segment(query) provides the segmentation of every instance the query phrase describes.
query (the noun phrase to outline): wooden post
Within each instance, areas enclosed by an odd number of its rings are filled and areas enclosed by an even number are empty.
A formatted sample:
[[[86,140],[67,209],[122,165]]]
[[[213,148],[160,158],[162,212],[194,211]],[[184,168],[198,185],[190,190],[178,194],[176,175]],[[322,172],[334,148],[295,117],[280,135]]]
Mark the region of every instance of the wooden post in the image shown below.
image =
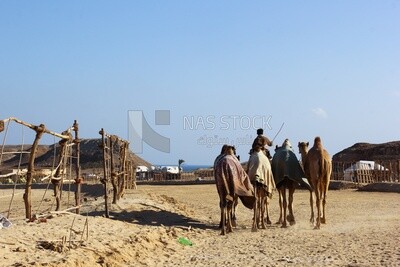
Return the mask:
[[[344,162],[342,162],[342,169],[341,173],[342,177],[342,180],[344,180],[344,176],[345,166]]]
[[[41,137],[46,130],[45,125],[41,124],[38,126],[33,126],[32,128],[36,131],[36,135],[33,143],[31,148],[28,166],[26,183],[25,192],[23,196],[24,201],[25,205],[26,219],[32,220],[31,194],[32,180],[32,179],[34,171],[34,163],[36,151]]]
[[[132,184],[133,180],[132,182],[131,169],[131,161],[129,160],[127,160],[126,165],[127,174],[126,179],[126,188],[128,189],[132,189]]]
[[[128,169],[127,166],[127,152],[129,144],[127,141],[123,141],[121,146],[120,147],[120,166],[118,180],[118,192],[117,199],[119,200],[124,194],[127,176]]]
[[[130,159],[126,162],[128,163],[127,167],[128,175],[128,179],[127,183],[128,187],[126,188],[131,189],[137,189],[136,180],[136,168],[134,163],[132,159]]]
[[[131,162],[131,174],[133,182],[133,189],[137,189],[136,176],[136,164],[134,164],[133,160],[129,161]]]
[[[73,128],[75,135],[74,141],[73,141],[75,145],[75,155],[74,153],[75,159],[75,165],[76,177],[75,181],[76,185],[75,192],[75,197],[76,213],[80,215],[80,207],[79,209],[81,202],[81,186],[83,179],[81,176],[80,161],[80,141],[78,133],[79,129],[79,124],[78,126],[77,120],[74,120]]]
[[[104,185],[104,189],[105,207],[105,214],[106,218],[109,218],[108,202],[108,198],[107,181],[108,183],[107,174],[107,168],[106,159],[107,161],[106,152],[105,133],[103,128],[102,128],[99,133],[102,137],[102,141],[101,145],[100,145],[103,151],[103,166],[104,176],[102,180],[101,181]]]
[[[111,182],[113,189],[113,199],[112,203],[115,204],[117,203],[118,188],[116,178],[117,178],[117,174],[114,169],[114,151],[113,149],[114,145],[114,141],[117,139],[113,136],[110,136],[109,139],[109,146],[110,162],[111,178]]]

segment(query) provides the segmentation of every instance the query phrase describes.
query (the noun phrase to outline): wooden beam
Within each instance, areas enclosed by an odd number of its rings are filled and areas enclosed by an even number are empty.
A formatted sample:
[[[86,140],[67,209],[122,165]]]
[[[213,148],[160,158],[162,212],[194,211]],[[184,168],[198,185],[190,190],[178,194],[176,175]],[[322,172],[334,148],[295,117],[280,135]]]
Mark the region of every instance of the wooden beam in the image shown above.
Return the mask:
[[[2,120],[3,126],[5,122],[12,121],[13,121],[20,124],[25,126],[31,129],[36,131],[37,126],[34,125],[23,121],[18,119],[14,117],[12,117]],[[71,137],[70,135],[66,135],[57,133],[49,130],[45,128],[44,133],[47,133],[60,138],[63,139],[70,139]]]

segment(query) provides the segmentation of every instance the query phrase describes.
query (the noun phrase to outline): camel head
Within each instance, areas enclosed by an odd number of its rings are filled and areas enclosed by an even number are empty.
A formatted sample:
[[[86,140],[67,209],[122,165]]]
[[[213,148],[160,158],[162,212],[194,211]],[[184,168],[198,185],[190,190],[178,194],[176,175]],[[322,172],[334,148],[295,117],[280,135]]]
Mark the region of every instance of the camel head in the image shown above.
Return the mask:
[[[291,143],[290,143],[289,139],[285,139],[281,146],[276,145],[275,150],[276,153],[278,150],[285,149],[290,150],[294,151],[293,150]]]
[[[228,145],[225,144],[225,146],[224,144],[221,150],[221,154],[230,155],[236,155],[236,148],[234,146]]]
[[[290,142],[289,139],[285,139],[282,145],[282,147],[287,146],[292,147]]]
[[[229,145],[225,144],[224,144],[221,149],[221,153],[219,154],[226,154],[227,148],[228,150]]]
[[[298,142],[299,153],[303,155],[305,155],[309,152],[308,151],[309,142]]]

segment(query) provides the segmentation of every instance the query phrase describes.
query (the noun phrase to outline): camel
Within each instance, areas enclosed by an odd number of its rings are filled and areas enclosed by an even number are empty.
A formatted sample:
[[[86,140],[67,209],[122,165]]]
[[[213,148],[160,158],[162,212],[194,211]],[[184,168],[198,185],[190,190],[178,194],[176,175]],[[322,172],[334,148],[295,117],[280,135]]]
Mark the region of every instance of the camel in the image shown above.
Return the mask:
[[[214,172],[214,176],[216,181],[216,185],[220,200],[221,217],[220,221],[221,231],[221,235],[225,235],[225,234],[233,231],[232,217],[235,215],[233,211],[234,207],[235,199],[239,198],[246,208],[252,209],[255,201],[254,194],[254,190],[249,178],[234,153],[234,148],[231,146],[224,146],[221,155],[219,155],[215,161]]]
[[[256,201],[253,209],[254,213],[252,229],[253,232],[257,231],[258,228],[266,229],[265,221],[267,224],[271,224],[269,217],[269,209],[268,211],[269,200],[272,196],[272,194],[275,189],[275,183],[273,177],[271,166],[270,162],[264,150],[255,148],[250,151],[250,157],[248,163],[247,169],[247,173],[251,181],[254,186],[255,193],[255,197]],[[264,217],[266,212],[266,218]]]
[[[279,219],[277,223],[281,225],[282,228],[286,228],[288,221],[292,226],[296,223],[293,211],[293,198],[296,187],[300,185],[304,185],[311,191],[311,187],[305,178],[304,172],[303,171],[292,148],[288,139],[286,139],[281,147],[276,147],[272,162],[272,169],[276,185],[279,193],[280,215]],[[286,189],[288,189],[288,197],[286,197]],[[289,215],[286,214],[288,209]]]
[[[303,142],[299,143],[299,148],[302,158],[304,169],[306,175],[310,181],[315,193],[316,201],[317,214],[316,223],[314,229],[320,229],[321,223],[326,224],[326,215],[325,210],[326,202],[326,198],[329,186],[331,173],[332,173],[332,164],[331,159],[328,152],[324,149],[322,145],[321,138],[317,136],[314,140],[314,144],[312,148],[307,152],[308,146],[308,142],[306,143]],[[314,215],[312,209],[312,222]],[[310,203],[312,200],[310,197]]]
[[[213,168],[215,171],[216,167],[216,166],[220,159],[222,159],[225,155],[232,154],[236,156],[236,150],[234,146],[230,146],[226,144],[224,144],[221,149],[220,155],[218,155],[214,162]],[[232,225],[234,227],[238,226],[237,225],[236,220],[236,208],[238,204],[238,198],[236,195],[233,200],[233,206],[231,210],[229,215],[231,219]],[[219,225],[219,228],[222,229],[222,214],[221,212],[221,217]]]

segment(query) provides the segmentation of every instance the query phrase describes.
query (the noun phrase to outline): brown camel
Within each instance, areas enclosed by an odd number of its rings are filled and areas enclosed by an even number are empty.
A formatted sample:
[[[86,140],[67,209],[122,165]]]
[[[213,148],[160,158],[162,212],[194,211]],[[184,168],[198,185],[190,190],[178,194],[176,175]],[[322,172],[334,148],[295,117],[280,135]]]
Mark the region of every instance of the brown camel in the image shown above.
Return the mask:
[[[233,210],[237,198],[239,198],[246,208],[252,209],[255,201],[253,187],[247,175],[234,153],[234,148],[231,146],[226,146],[221,152],[222,155],[219,155],[215,161],[214,168],[214,176],[216,181],[216,185],[220,200],[221,218],[220,222],[221,230],[221,235],[225,235],[225,234],[233,231],[232,218],[234,215]]]
[[[315,193],[316,199],[317,216],[316,220],[316,224],[314,229],[320,229],[320,223],[326,223],[326,215],[325,210],[326,202],[326,198],[329,186],[331,173],[332,173],[332,164],[331,159],[327,151],[323,148],[322,143],[320,137],[315,137],[313,146],[307,153],[308,143],[299,143],[299,148],[302,155],[302,159],[305,173],[311,183]],[[313,210],[312,215],[313,217]]]
[[[218,164],[219,160],[223,158],[224,156],[232,154],[236,156],[237,158],[235,146],[229,146],[231,145],[224,144],[221,149],[220,155],[218,155],[214,162],[213,169],[216,170],[217,162]],[[230,209],[230,213],[229,215],[231,219],[231,223],[233,227],[237,227],[236,218],[236,208],[238,204],[238,197],[234,196],[232,209]],[[221,208],[221,215],[220,219],[219,228],[222,229],[222,223],[223,213],[222,215],[223,210]],[[218,191],[218,186],[217,189]]]

